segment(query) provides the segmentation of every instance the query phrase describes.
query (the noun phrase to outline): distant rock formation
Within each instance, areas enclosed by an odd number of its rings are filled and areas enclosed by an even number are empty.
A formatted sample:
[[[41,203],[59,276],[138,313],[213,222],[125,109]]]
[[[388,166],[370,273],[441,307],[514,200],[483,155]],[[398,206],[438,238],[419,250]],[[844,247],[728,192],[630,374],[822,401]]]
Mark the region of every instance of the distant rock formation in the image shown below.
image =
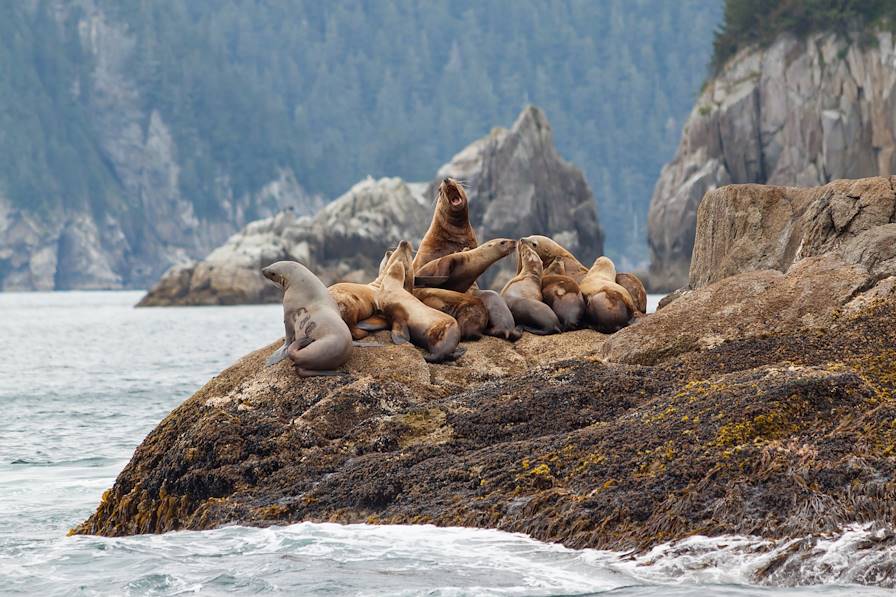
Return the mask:
[[[202,261],[173,266],[140,302],[140,306],[239,304],[277,302],[282,298],[282,291],[260,274],[261,268],[278,260],[297,260],[308,266],[328,285],[338,280],[364,281],[377,266],[385,250],[405,238],[409,230],[417,231],[416,242],[428,224],[431,213],[430,203],[423,198],[424,184],[408,184],[398,178],[368,179],[358,183],[342,196],[321,209],[315,217],[296,217],[292,211],[285,211],[266,219],[252,222]]]
[[[417,245],[426,230],[431,218],[438,181],[449,175],[467,185],[472,221],[481,242],[498,236],[519,237],[535,233],[551,235],[576,253],[583,262],[590,262],[603,251],[603,234],[598,223],[596,203],[581,171],[561,158],[554,147],[550,126],[542,111],[530,105],[522,111],[511,129],[494,129],[489,135],[472,143],[441,168],[432,183],[407,183],[397,178],[362,181],[313,217],[297,218],[288,212],[250,224],[200,262],[172,267],[141,301],[140,306],[232,304],[278,301],[280,292],[260,275],[261,268],[278,259],[292,259],[306,264],[328,284],[338,281],[367,281],[373,278],[383,252],[405,238]],[[515,266],[509,258],[483,278],[483,283],[499,283]]]
[[[113,176],[116,185],[99,185],[95,193],[120,191],[121,197],[97,199],[105,208],[97,211],[93,205],[69,205],[64,188],[60,198],[34,197],[35,206],[45,202],[53,208],[17,207],[0,192],[0,291],[145,288],[173,264],[203,256],[248,222],[291,206],[299,213],[313,213],[323,202],[305,192],[290,169],[281,170],[274,179],[251,192],[235,195],[227,171],[214,172],[218,204],[212,213],[199,213],[181,188],[183,163],[170,127],[158,110],[147,110],[129,68],[136,51],[134,37],[126,24],[111,19],[96,2],[59,3],[50,8],[61,22],[69,19],[81,36],[85,59],[93,65],[89,77],[81,78],[69,101],[80,104],[93,128],[98,151],[110,173],[95,172],[95,177]]]
[[[791,585],[815,581],[804,565],[820,536],[841,532],[849,524],[896,519],[893,446],[896,440],[896,224],[889,223],[895,205],[888,178],[871,178],[804,190],[749,185],[717,190],[701,205],[697,233],[699,288],[684,293],[661,310],[612,335],[583,330],[543,338],[525,334],[516,345],[492,338],[465,344],[467,352],[453,365],[428,365],[417,348],[392,345],[382,332],[383,347],[355,350],[341,377],[298,379],[287,361],[266,369],[262,363],[281,341],[252,353],[210,381],[150,432],[91,517],[73,531],[113,536],[181,529],[206,529],[228,524],[266,525],[310,521],[461,525],[516,531],[577,548],[643,549],[692,535],[757,535],[769,539],[800,538],[772,555],[754,579]],[[887,527],[862,545],[862,557],[828,580],[894,586],[891,528]]]
[[[694,243],[698,204],[708,191],[732,183],[815,186],[837,179],[896,174],[896,121],[892,118],[896,105],[896,50],[891,32],[875,33],[875,43],[851,43],[831,35],[813,35],[802,41],[787,34],[766,49],[750,49],[740,52],[706,85],[687,122],[675,158],[664,167],[653,194],[648,221],[649,243],[652,255],[650,282],[654,288],[671,289],[686,285]]]

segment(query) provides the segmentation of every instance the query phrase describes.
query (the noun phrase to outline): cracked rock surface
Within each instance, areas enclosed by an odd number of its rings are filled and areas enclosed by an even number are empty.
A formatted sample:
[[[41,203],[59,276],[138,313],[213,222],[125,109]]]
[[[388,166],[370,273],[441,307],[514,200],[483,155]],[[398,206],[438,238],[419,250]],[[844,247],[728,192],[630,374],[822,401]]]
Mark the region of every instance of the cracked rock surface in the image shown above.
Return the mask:
[[[896,50],[891,32],[878,32],[873,44],[850,43],[832,35],[812,35],[802,40],[785,34],[767,49],[746,49],[732,58],[719,75],[708,82],[685,125],[681,141],[674,159],[664,167],[652,197],[648,220],[648,234],[652,257],[650,277],[653,288],[673,289],[686,285],[697,225],[698,204],[708,191],[730,184],[757,183],[775,185],[817,186],[839,179],[849,179],[896,174],[896,121],[891,117],[896,109]]]

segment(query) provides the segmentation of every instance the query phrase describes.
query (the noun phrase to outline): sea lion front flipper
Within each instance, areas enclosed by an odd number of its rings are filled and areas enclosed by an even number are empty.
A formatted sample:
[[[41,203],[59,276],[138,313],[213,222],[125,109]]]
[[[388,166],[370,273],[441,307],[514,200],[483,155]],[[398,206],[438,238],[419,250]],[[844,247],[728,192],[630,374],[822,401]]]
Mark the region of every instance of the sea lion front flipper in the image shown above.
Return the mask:
[[[294,368],[300,377],[335,376],[349,376],[349,372],[338,370],[312,370],[298,367]]]
[[[461,357],[466,353],[467,349],[459,346],[446,358],[453,361]]]
[[[272,366],[286,358],[287,354],[287,345],[285,344],[282,346],[268,357],[265,362],[265,366],[268,367]]]
[[[393,322],[391,334],[393,342],[397,345],[405,344],[410,342],[410,332],[406,322],[397,320]]]
[[[388,323],[386,319],[379,315],[374,315],[357,323],[355,327],[368,332],[374,332],[384,330],[388,328]]]
[[[427,287],[438,287],[449,280],[449,276],[414,276],[414,287],[426,288]]]

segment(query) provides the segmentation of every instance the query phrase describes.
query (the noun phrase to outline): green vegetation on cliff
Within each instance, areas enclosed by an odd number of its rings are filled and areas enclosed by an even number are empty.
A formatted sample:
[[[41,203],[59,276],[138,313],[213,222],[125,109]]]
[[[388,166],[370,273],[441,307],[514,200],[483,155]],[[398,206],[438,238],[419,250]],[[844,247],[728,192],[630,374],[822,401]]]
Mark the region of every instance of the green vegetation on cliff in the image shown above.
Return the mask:
[[[725,0],[723,24],[715,34],[712,67],[716,73],[739,49],[755,44],[764,45],[770,43],[781,34],[790,33],[801,36],[820,31],[829,31],[845,35],[851,32],[882,25],[891,26],[896,22],[896,2],[892,0]]]
[[[616,0],[600,2],[517,0],[420,2],[412,0],[324,3],[310,0],[264,3],[247,1],[39,0],[33,3],[7,2],[0,5],[0,131],[0,191],[16,205],[34,209],[92,208],[99,213],[117,201],[138,202],[124,190],[118,165],[129,162],[128,144],[114,132],[131,122],[146,134],[150,115],[156,110],[173,136],[180,190],[202,216],[221,206],[221,181],[227,181],[235,195],[254,191],[289,166],[305,189],[333,198],[366,174],[426,181],[457,151],[496,125],[510,125],[524,104],[533,103],[546,110],[561,153],[584,170],[596,195],[611,254],[643,257],[647,204],[660,167],[672,154],[709,57],[711,37],[721,12],[719,1]]]

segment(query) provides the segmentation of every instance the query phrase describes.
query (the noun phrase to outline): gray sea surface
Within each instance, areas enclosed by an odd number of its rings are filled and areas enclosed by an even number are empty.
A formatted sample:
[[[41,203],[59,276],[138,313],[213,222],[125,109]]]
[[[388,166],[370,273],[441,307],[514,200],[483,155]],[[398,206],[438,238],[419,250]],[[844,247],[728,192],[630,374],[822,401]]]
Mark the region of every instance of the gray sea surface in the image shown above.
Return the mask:
[[[799,573],[779,580],[784,584],[816,583],[796,588],[756,586],[755,572],[776,554],[787,553],[791,543],[772,543],[749,537],[693,538],[641,554],[569,549],[498,531],[432,527],[306,524],[260,529],[233,526],[211,531],[173,533],[122,538],[66,537],[67,530],[88,517],[143,438],[162,418],[209,379],[244,354],[278,338],[283,329],[278,305],[229,307],[133,309],[140,292],[63,292],[59,293],[0,293],[0,589],[0,595],[151,595],[280,593],[294,595],[573,595],[603,594],[632,596],[779,595],[828,595],[889,594],[880,589],[858,587],[852,581],[881,582],[874,571],[886,569],[875,558],[896,558],[892,553],[868,555],[860,548],[875,530],[859,526],[815,544],[815,554],[800,563]]]

